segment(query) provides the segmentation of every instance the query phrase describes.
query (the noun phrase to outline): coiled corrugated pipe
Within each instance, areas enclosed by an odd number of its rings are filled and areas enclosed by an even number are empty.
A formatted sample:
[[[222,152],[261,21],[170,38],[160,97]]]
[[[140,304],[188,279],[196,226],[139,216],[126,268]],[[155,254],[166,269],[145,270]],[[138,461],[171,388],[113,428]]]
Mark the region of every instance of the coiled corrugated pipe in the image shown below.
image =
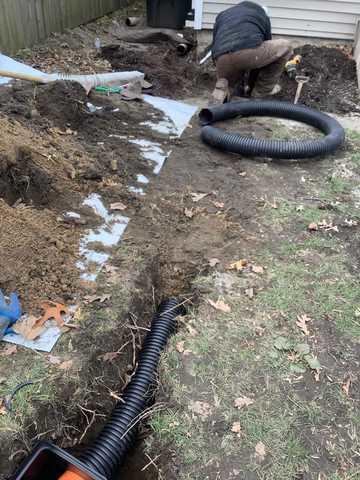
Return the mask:
[[[272,101],[238,101],[202,109],[199,115],[202,125],[201,136],[204,142],[210,145],[222,150],[247,156],[258,156],[281,159],[300,159],[326,155],[330,154],[342,145],[345,139],[345,132],[339,122],[330,116],[306,107],[286,102]],[[282,118],[303,122],[320,130],[326,135],[322,138],[311,140],[297,140],[285,141],[273,139],[261,139],[243,136],[239,134],[226,132],[210,125],[215,122],[230,119],[238,116],[264,116]]]
[[[170,299],[163,302],[153,320],[150,331],[146,336],[138,362],[138,367],[131,381],[124,391],[122,398],[117,404],[108,422],[99,436],[87,450],[82,458],[83,462],[105,477],[110,480],[114,475],[123,461],[124,457],[135,441],[137,432],[137,423],[142,413],[152,399],[158,363],[162,352],[165,347],[170,336],[175,330],[177,316],[184,313],[184,309],[176,299]]]

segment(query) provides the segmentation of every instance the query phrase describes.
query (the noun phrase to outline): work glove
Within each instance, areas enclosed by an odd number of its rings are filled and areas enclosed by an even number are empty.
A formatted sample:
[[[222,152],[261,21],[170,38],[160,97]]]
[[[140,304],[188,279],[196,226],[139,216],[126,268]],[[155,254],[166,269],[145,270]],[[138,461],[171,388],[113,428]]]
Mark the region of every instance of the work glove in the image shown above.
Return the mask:
[[[0,341],[5,334],[11,332],[11,326],[21,317],[22,313],[20,302],[17,293],[11,293],[9,302],[8,304],[2,291],[0,289]]]

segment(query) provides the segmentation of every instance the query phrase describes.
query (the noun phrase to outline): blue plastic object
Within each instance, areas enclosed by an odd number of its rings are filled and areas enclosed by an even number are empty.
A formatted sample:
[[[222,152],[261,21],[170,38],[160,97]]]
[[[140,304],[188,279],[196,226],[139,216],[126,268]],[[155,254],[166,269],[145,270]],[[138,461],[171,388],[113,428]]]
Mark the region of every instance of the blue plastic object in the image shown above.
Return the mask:
[[[12,330],[9,328],[21,317],[22,313],[21,307],[18,295],[15,293],[11,293],[9,302],[8,304],[2,291],[0,289],[0,339],[7,333]]]

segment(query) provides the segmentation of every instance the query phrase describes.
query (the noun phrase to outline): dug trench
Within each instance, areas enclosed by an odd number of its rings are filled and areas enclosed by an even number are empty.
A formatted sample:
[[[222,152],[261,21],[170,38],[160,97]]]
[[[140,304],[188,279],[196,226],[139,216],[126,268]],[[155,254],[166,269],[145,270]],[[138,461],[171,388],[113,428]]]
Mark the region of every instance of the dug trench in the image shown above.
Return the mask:
[[[164,138],[141,124],[159,118],[159,113],[140,103],[133,104],[93,95],[89,99],[103,110],[90,114],[82,91],[73,85],[60,84],[36,88],[20,83],[0,91],[2,141],[1,170],[1,212],[2,232],[0,250],[4,262],[0,282],[2,289],[19,291],[26,309],[31,309],[45,298],[67,303],[87,295],[98,298],[83,306],[76,319],[77,328],[63,335],[55,351],[49,356],[20,349],[11,355],[4,354],[1,359],[0,392],[5,397],[20,382],[31,378],[35,383],[15,396],[11,413],[2,410],[0,436],[1,477],[5,479],[38,440],[49,439],[75,453],[91,442],[100,430],[136,366],[136,356],[157,305],[163,297],[176,296],[187,303],[191,313],[201,312],[210,290],[201,280],[211,278],[220,288],[220,297],[226,292],[230,264],[240,258],[261,259],[269,247],[277,263],[285,259],[279,246],[284,242],[299,244],[311,242],[316,234],[307,231],[307,222],[329,216],[333,222],[344,225],[337,236],[334,232],[320,234],[339,241],[347,255],[348,268],[358,272],[358,213],[356,209],[342,210],[352,198],[351,188],[343,184],[349,155],[354,159],[358,143],[350,143],[333,158],[304,164],[281,165],[248,160],[214,151],[200,143],[196,118],[181,140]],[[107,203],[122,201],[132,219],[121,244],[112,251],[112,261],[101,273],[95,289],[80,282],[76,264],[80,236],[85,229],[97,225],[98,218],[81,205],[85,195],[99,190]],[[151,419],[141,427],[140,436],[146,439],[130,457],[119,478],[155,479],[161,475],[169,479],[188,474],[198,477],[182,457],[191,431],[182,432],[179,444],[171,437],[157,435]],[[339,337],[323,315],[317,327],[324,334],[319,345],[333,379],[340,384],[347,368],[356,378],[358,344],[351,339]],[[310,132],[266,121],[249,120],[241,123],[233,122],[225,127],[253,135],[283,138],[307,136]],[[135,146],[127,141],[145,136],[173,151],[160,177],[155,177]],[[186,421],[187,404],[178,405],[171,382],[160,383],[156,402],[178,411]],[[218,417],[204,423],[207,437],[211,438],[216,429],[215,444],[227,441],[227,423],[220,413]],[[320,409],[330,409],[339,421],[341,405],[335,401],[326,403],[330,379],[317,387]],[[333,472],[338,468],[321,444],[319,460],[312,460],[312,472],[320,475],[323,469]],[[206,475],[211,479],[236,477],[233,459],[222,467],[221,478],[216,463],[206,465]],[[140,172],[152,180],[144,198],[128,191]],[[87,225],[69,225],[57,220],[62,213],[77,208]],[[296,387],[310,397],[315,382],[309,372]],[[181,380],[186,390],[194,387],[194,381],[180,362]],[[252,458],[246,445],[236,460],[240,465]],[[303,439],[310,451],[319,453],[315,438]],[[228,326],[206,311],[207,318],[228,332]],[[281,223],[289,208],[296,218],[290,225]],[[325,185],[327,197],[319,202],[315,190]],[[213,351],[212,356],[204,355],[206,363],[217,365],[217,356]],[[160,379],[167,378],[169,366],[167,361],[160,370]],[[285,322],[279,313],[277,331],[283,332]],[[251,306],[246,305],[246,318],[256,315]],[[305,473],[297,473],[288,478],[313,478]],[[199,373],[195,387],[206,388]],[[188,330],[186,322],[180,322],[179,334]],[[305,252],[310,264],[321,261]],[[209,451],[216,457],[215,445],[209,441]],[[168,355],[180,356],[172,344]],[[259,478],[252,472],[246,471],[246,479]],[[255,286],[265,290],[273,280]],[[326,253],[333,253],[336,247],[323,247]],[[358,398],[358,386],[355,382],[354,403]],[[299,202],[306,207],[298,212],[295,207]],[[352,181],[358,178],[355,164]],[[174,421],[169,428],[177,431]]]
[[[4,357],[4,371],[32,361],[41,382],[38,387],[19,393],[14,402],[14,415],[6,419],[8,430],[12,429],[11,437],[2,430],[1,463],[4,478],[36,440],[47,438],[75,453],[91,442],[99,432],[134,369],[136,356],[157,305],[162,298],[176,296],[187,303],[193,315],[209,293],[208,287],[199,280],[210,277],[226,289],[228,266],[238,258],[256,259],[267,247],[275,254],[277,246],[287,241],[305,242],[312,238],[301,218],[286,228],[276,221],[278,209],[275,202],[307,202],[310,187],[301,178],[311,179],[311,184],[317,185],[330,176],[335,166],[340,167],[346,160],[351,144],[333,158],[302,164],[282,165],[244,159],[214,151],[199,142],[199,128],[195,118],[181,140],[177,142],[160,176],[153,179],[110,264],[99,278],[96,295],[105,296],[105,300],[84,307],[78,320],[79,328],[63,337],[53,355],[57,358],[70,359],[73,363],[65,370],[61,371],[45,357],[22,351],[12,358]],[[190,467],[181,463],[182,451],[177,451],[172,441],[161,441],[144,421],[139,435],[145,439],[129,457],[118,478],[156,479],[160,476],[167,479],[175,478]],[[286,130],[281,123],[270,127],[267,122],[249,120],[240,125],[244,133],[268,136],[309,135],[307,130]],[[165,404],[166,411],[172,408],[179,409],[172,390],[166,383],[160,383],[155,404]],[[323,339],[334,353],[339,351],[338,342],[348,355],[358,348],[350,339],[343,340],[330,333]],[[224,420],[218,419],[216,425],[205,423],[208,436],[216,428],[217,435],[225,435]],[[315,199],[304,209],[319,216],[329,214]],[[350,249],[356,248],[357,226],[352,226],[355,235],[345,238],[341,232],[338,237]],[[303,382],[304,392],[309,395],[314,381],[310,374]],[[194,380],[185,371],[180,374],[184,386],[188,389]],[[229,478],[229,468],[235,468],[232,461],[223,465],[222,479]],[[217,466],[207,466],[206,473],[210,479],[216,478]],[[330,374],[337,379],[343,375],[347,366]],[[239,129],[239,123],[235,121],[226,126],[231,130]],[[33,408],[21,417],[25,402]],[[187,330],[186,321],[180,323],[180,334]],[[201,376],[196,381],[196,388],[203,386]],[[21,420],[21,431],[15,431],[15,424]],[[336,195],[337,201],[344,202],[343,193]],[[314,471],[328,465],[315,463]],[[343,214],[335,212],[335,219],[340,222]],[[236,462],[245,463],[246,452]],[[246,315],[256,314],[247,306]],[[167,376],[161,367],[160,379]],[[351,366],[355,376],[356,363]],[[42,384],[45,377],[47,388]],[[211,360],[216,365],[215,355]],[[210,441],[209,448],[215,448]]]

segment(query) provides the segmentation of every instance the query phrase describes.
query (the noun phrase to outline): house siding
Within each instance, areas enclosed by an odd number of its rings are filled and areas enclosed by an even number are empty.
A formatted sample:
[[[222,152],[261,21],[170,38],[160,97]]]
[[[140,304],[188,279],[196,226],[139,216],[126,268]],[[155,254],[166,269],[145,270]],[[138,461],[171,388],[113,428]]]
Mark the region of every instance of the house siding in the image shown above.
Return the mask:
[[[264,0],[263,2],[254,0],[257,3],[263,4],[269,7],[273,30],[275,34],[337,39],[353,40],[355,36],[357,22],[360,17],[360,0],[355,1],[333,0],[304,0],[300,1],[286,0]],[[219,13],[225,9],[238,4],[240,1],[232,0],[203,0],[202,29],[212,29],[217,15]]]

